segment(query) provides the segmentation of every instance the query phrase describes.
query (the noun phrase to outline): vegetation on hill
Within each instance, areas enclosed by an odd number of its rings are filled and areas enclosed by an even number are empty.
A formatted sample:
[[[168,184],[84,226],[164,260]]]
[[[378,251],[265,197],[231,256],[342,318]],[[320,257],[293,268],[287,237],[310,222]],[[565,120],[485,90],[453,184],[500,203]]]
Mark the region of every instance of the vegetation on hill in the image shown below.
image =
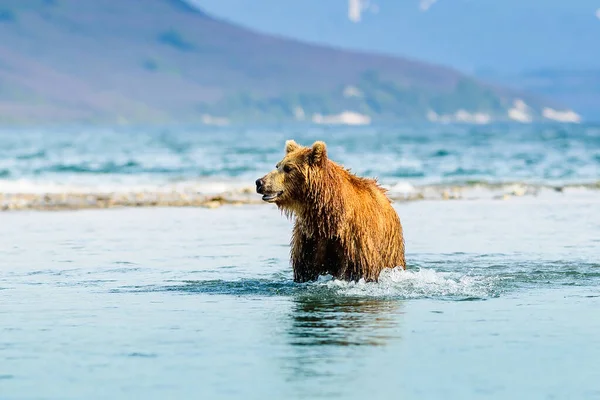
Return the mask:
[[[232,121],[286,121],[350,111],[367,115],[373,120],[424,120],[431,111],[440,114],[453,114],[462,109],[471,113],[485,113],[497,119],[506,119],[508,110],[517,97],[525,99],[536,115],[542,106],[538,100],[485,84],[451,69],[402,58],[336,49],[258,33],[209,16],[181,0],[144,0],[143,5],[136,0],[3,0],[0,14],[0,123],[92,122],[117,123],[188,121],[202,121],[206,114]]]

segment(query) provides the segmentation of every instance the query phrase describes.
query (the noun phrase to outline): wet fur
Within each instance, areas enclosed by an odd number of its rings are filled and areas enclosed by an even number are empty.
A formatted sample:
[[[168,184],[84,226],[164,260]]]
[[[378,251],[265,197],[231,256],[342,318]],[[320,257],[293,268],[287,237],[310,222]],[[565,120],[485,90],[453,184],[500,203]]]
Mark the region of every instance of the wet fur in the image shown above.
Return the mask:
[[[340,279],[356,281],[362,278],[368,281],[376,281],[384,268],[405,267],[403,231],[400,220],[385,192],[375,180],[358,177],[336,163],[328,159],[325,143],[317,142],[310,148],[300,146],[290,140],[286,144],[286,156],[278,165],[278,169],[263,177],[267,190],[284,192],[274,203],[289,217],[295,219],[291,243],[291,261],[296,282],[316,280],[321,274],[330,274]],[[282,166],[287,166],[288,172],[284,172]]]

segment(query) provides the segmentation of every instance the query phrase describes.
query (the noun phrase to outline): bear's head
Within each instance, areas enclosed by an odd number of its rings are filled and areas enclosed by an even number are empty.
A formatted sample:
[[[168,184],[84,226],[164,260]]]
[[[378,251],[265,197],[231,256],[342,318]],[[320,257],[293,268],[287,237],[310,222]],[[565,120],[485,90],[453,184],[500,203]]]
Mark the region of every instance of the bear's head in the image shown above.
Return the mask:
[[[287,140],[285,147],[285,157],[276,165],[276,169],[256,181],[256,192],[263,195],[262,199],[267,202],[275,203],[280,207],[291,209],[296,208],[297,203],[305,201],[308,189],[310,177],[318,175],[320,171],[324,169],[328,163],[326,146],[324,142],[318,140],[310,147],[299,146],[294,140]]]

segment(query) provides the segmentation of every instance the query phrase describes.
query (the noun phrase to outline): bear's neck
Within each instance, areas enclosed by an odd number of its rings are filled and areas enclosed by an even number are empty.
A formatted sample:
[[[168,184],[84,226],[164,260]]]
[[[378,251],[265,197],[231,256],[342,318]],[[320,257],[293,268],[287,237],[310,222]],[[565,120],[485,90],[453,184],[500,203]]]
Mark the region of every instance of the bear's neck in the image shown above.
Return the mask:
[[[309,171],[306,178],[307,186],[304,201],[298,205],[297,211],[295,209],[296,222],[304,233],[313,237],[330,237],[340,231],[340,226],[345,217],[346,211],[345,197],[343,194],[343,189],[347,183],[346,176],[348,172],[329,161],[328,161],[325,167],[316,171]]]

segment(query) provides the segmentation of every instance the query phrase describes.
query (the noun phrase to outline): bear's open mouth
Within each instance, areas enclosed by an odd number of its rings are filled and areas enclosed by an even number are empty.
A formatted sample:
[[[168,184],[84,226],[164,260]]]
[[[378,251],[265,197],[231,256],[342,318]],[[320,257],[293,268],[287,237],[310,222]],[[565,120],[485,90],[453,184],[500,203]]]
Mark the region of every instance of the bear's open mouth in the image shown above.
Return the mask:
[[[270,202],[275,200],[283,194],[283,190],[278,192],[266,194],[263,195],[262,198],[263,201]]]

